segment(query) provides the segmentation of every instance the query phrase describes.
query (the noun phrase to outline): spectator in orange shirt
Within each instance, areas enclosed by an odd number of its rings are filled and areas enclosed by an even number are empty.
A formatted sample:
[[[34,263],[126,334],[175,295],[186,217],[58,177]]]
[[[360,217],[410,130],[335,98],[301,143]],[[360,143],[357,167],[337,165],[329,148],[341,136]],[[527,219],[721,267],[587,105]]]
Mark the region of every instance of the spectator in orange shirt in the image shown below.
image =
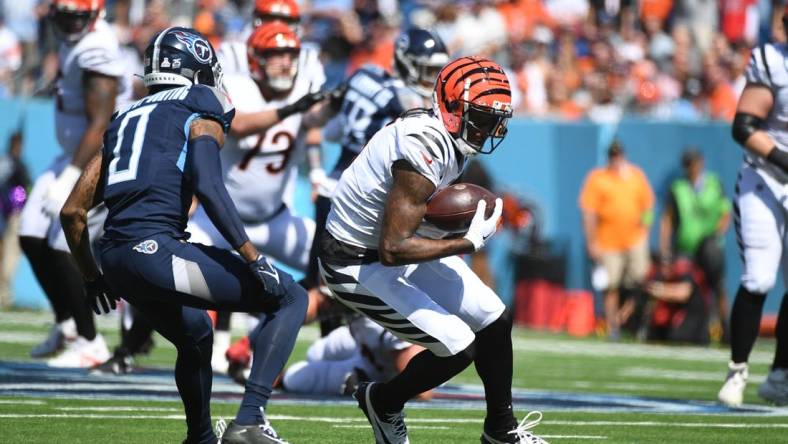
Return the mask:
[[[579,202],[583,217],[583,225],[589,256],[596,266],[595,274],[599,273],[606,274],[606,284],[603,290],[605,315],[610,339],[617,339],[622,318],[626,316],[625,311],[619,309],[619,288],[638,288],[643,282],[649,266],[648,230],[653,218],[654,195],[645,175],[641,169],[626,160],[623,149],[615,140],[608,149],[608,164],[604,167],[596,168],[589,173],[581,190]]]
[[[640,0],[639,3],[640,18],[643,23],[651,19],[656,19],[663,24],[667,19],[673,6],[673,0]]]
[[[711,118],[728,121],[732,121],[735,114],[738,100],[736,94],[728,80],[724,70],[717,60],[708,60],[704,65],[704,78],[708,101],[708,112]]]

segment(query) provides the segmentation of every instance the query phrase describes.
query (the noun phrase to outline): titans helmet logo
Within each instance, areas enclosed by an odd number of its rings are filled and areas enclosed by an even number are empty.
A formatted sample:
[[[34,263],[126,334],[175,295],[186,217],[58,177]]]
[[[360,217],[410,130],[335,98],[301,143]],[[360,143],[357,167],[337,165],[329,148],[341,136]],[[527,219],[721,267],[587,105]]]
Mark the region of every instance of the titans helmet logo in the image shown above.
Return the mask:
[[[203,63],[208,63],[212,60],[213,54],[210,44],[204,39],[197,35],[180,31],[174,31],[172,34],[182,43],[187,46],[190,52],[195,56],[197,60]]]

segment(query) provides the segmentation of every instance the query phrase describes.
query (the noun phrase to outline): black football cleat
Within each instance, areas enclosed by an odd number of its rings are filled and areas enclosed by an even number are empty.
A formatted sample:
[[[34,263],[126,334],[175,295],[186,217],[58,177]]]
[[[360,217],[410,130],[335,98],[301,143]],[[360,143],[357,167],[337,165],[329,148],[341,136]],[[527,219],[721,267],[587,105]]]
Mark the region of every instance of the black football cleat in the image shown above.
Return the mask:
[[[252,425],[241,425],[232,420],[225,428],[222,420],[217,425],[217,430],[220,437],[219,444],[290,444],[279,436],[264,416],[264,423]]]
[[[361,382],[353,395],[357,401],[360,409],[362,410],[373,428],[376,444],[409,444],[407,428],[404,419],[405,415],[402,411],[396,412],[383,412],[380,408],[375,406],[372,400],[372,389],[376,383],[372,382]]]
[[[134,360],[132,356],[124,353],[119,353],[116,351],[110,359],[92,368],[90,373],[99,374],[108,374],[123,375],[132,372],[133,368]]]

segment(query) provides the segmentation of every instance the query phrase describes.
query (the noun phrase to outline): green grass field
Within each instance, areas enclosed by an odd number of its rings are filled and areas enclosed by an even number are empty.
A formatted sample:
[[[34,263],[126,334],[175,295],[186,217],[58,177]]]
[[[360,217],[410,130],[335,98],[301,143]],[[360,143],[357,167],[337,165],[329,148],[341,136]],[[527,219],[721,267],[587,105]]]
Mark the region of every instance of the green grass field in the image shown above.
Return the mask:
[[[761,340],[752,355],[751,377],[746,396],[747,407],[736,412],[721,408],[713,402],[725,372],[728,353],[724,348],[703,348],[636,344],[628,342],[612,344],[596,338],[583,339],[519,330],[515,332],[515,367],[514,378],[516,405],[520,417],[532,408],[541,410],[545,417],[535,431],[550,442],[661,443],[771,443],[788,442],[788,409],[770,408],[756,398],[757,385],[764,379],[770,362],[773,343]],[[67,380],[39,368],[25,370],[29,349],[46,334],[50,317],[46,313],[0,312],[0,430],[3,442],[50,443],[179,443],[185,434],[181,405],[174,396],[174,382],[169,372],[161,372],[153,379],[134,379],[142,376],[100,378],[73,371]],[[301,401],[289,397],[272,400],[268,412],[279,433],[294,443],[371,443],[373,437],[362,413],[350,403],[335,398],[329,402]],[[412,443],[477,443],[484,414],[477,403],[445,400],[412,405],[407,417]],[[218,377],[213,388],[218,394],[213,406],[214,419],[234,417],[241,389]],[[146,368],[171,370],[175,350],[159,337],[154,352],[137,363]],[[301,359],[309,343],[318,335],[314,327],[303,330],[292,359]],[[110,344],[117,343],[116,318],[101,318],[99,326]],[[451,381],[452,386],[481,384],[471,369]],[[111,391],[127,386],[131,389],[115,393]]]

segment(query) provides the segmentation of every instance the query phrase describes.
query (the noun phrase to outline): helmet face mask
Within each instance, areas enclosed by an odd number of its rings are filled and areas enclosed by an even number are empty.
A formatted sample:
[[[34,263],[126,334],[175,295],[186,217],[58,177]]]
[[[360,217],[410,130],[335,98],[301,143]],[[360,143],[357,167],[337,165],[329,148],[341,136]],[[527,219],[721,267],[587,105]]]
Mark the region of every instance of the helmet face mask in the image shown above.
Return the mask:
[[[275,21],[261,26],[255,29],[247,41],[248,58],[251,76],[259,83],[277,94],[283,94],[288,92],[293,88],[298,71],[298,60],[300,52],[300,41],[298,37],[286,23],[279,21]]]
[[[253,77],[257,80],[266,84],[266,86],[276,92],[286,92],[292,89],[298,69],[298,50],[285,49],[281,50],[274,49],[261,52],[255,50],[252,56],[257,69],[253,70]]]
[[[499,65],[487,59],[479,57],[462,57],[446,65],[438,75],[433,96],[433,105],[436,113],[440,118],[446,129],[457,141],[461,152],[466,155],[487,154],[491,153],[500,145],[507,133],[507,124],[512,115],[511,100],[511,90],[505,73]]]
[[[507,126],[508,120],[511,116],[511,112],[498,111],[492,108],[481,106],[466,102],[462,102],[464,107],[461,132],[461,139],[467,144],[479,153],[486,154],[492,153],[500,144],[507,133]],[[489,141],[487,150],[484,149],[484,144]]]
[[[90,1],[75,1],[62,0],[53,2],[50,6],[49,19],[52,21],[55,32],[59,38],[69,44],[74,44],[80,40],[93,29],[95,23],[103,9],[103,1],[94,0]]]

